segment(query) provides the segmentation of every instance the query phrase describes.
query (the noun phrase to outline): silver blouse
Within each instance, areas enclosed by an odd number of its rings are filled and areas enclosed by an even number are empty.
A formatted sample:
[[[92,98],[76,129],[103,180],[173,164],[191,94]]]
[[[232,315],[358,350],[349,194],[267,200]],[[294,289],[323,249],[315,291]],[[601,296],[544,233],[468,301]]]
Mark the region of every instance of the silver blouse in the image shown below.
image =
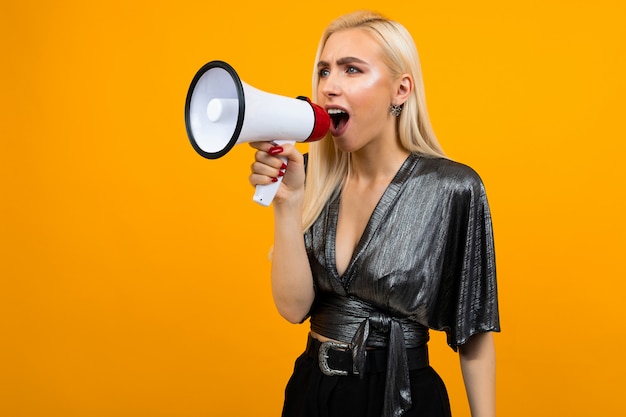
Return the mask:
[[[490,212],[483,183],[477,173],[468,166],[442,158],[411,154],[405,161],[377,204],[343,275],[339,276],[335,263],[335,245],[341,190],[337,190],[313,225],[305,234],[305,242],[314,279],[316,298],[310,313],[311,329],[324,336],[352,344],[355,364],[363,366],[367,347],[389,347],[390,374],[397,375],[392,381],[388,374],[387,384],[396,384],[385,391],[385,415],[399,415],[411,406],[410,388],[401,353],[403,349],[422,346],[428,342],[428,328],[446,331],[448,344],[455,350],[475,333],[500,330],[497,295],[494,245]]]

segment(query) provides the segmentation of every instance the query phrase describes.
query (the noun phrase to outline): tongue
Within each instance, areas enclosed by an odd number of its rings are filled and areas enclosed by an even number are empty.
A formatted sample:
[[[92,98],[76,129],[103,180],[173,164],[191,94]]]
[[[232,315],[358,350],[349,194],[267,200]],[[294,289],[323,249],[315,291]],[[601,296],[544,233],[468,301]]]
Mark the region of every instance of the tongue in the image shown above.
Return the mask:
[[[332,117],[333,123],[335,130],[341,130],[346,123],[349,117],[347,114],[340,114]]]

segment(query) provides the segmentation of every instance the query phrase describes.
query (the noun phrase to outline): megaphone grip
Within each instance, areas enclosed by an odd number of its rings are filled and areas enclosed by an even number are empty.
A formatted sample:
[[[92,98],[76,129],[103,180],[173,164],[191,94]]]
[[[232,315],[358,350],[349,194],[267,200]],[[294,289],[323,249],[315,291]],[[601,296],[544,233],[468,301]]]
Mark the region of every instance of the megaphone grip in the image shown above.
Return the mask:
[[[282,177],[278,177],[276,182],[266,185],[257,185],[253,199],[256,202],[264,206],[269,206],[273,200],[282,182]]]
[[[257,185],[255,191],[253,198],[253,202],[254,201],[261,205],[265,206],[269,206],[273,200],[282,182],[283,177],[277,177],[277,181],[266,185]],[[276,144],[295,144],[295,141],[275,141]],[[278,156],[285,165],[287,165],[288,161],[286,157]]]

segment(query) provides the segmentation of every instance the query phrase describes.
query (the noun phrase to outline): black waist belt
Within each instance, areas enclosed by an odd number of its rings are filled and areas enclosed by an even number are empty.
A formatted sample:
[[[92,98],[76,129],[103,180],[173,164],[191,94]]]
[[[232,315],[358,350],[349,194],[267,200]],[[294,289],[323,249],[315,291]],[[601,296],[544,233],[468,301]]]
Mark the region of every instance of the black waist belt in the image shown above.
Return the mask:
[[[326,375],[332,376],[337,375],[354,375],[358,373],[354,365],[352,350],[349,344],[329,341],[327,342],[321,342],[313,337],[309,336],[306,350],[306,354],[313,359],[317,361],[321,371]],[[373,372],[386,372],[388,364],[388,356],[387,349],[367,349],[364,373]],[[416,370],[429,366],[428,351],[427,345],[420,346],[422,347],[406,349],[408,370]]]

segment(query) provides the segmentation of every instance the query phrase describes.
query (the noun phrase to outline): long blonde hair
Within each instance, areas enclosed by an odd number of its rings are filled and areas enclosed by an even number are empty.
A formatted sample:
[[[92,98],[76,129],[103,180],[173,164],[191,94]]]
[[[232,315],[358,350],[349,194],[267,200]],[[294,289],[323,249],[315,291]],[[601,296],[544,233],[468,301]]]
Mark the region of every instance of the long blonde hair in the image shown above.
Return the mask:
[[[385,63],[394,78],[406,73],[412,74],[414,81],[414,88],[410,96],[404,104],[403,109],[398,121],[398,131],[400,142],[409,152],[445,157],[432,128],[427,110],[420,62],[416,46],[409,32],[400,24],[371,11],[358,11],[338,18],[329,24],[321,38],[315,59],[312,82],[313,88],[313,101],[317,101],[317,87],[319,80],[317,65],[328,38],[334,33],[346,29],[359,28],[370,34],[381,46],[385,53]],[[304,231],[310,227],[321,212],[326,202],[348,174],[350,162],[349,154],[341,151],[335,147],[332,137],[328,134],[324,139],[310,144],[303,215]]]

